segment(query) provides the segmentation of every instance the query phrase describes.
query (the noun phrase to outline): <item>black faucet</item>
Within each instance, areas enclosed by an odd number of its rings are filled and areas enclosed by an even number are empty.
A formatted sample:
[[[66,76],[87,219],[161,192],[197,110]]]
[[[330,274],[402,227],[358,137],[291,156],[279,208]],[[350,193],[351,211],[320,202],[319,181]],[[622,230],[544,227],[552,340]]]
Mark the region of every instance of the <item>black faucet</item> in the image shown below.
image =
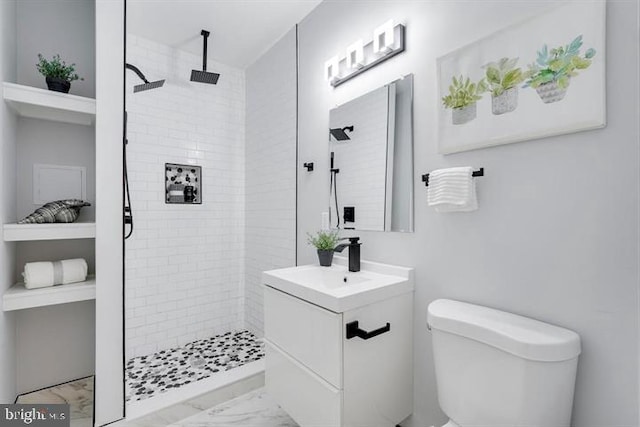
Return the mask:
[[[339,240],[349,240],[349,243],[341,244],[337,246],[334,250],[336,252],[341,252],[347,247],[349,247],[348,260],[348,270],[352,272],[356,272],[360,271],[360,249],[361,243],[359,243],[359,237],[349,237]]]

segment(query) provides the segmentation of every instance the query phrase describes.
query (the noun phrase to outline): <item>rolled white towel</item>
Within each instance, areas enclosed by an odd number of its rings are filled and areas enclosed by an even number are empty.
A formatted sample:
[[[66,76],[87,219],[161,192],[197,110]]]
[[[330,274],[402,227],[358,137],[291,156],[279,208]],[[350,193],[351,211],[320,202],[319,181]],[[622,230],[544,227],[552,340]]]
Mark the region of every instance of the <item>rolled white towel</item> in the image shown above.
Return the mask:
[[[67,284],[85,281],[87,276],[88,267],[85,259],[80,258],[50,262],[33,262],[25,264],[23,276],[26,289],[33,289],[52,286],[62,284]]]
[[[466,212],[475,210],[478,208],[475,184],[472,176],[473,170],[471,167],[453,167],[455,168],[441,169],[432,171],[429,175],[429,184],[427,192],[428,200],[428,205],[436,207],[436,212]]]

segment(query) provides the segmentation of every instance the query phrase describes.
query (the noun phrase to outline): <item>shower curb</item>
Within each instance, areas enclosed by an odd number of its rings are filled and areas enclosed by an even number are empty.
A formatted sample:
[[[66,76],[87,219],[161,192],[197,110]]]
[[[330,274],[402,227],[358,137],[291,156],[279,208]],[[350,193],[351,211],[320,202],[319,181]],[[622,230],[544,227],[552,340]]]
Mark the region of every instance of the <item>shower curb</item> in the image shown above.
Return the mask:
[[[139,427],[152,425],[159,427],[169,425],[214,406],[264,386],[264,359],[243,365],[210,378],[198,381],[171,392],[167,392],[152,398],[127,404],[127,417],[123,420],[110,425],[114,427]]]

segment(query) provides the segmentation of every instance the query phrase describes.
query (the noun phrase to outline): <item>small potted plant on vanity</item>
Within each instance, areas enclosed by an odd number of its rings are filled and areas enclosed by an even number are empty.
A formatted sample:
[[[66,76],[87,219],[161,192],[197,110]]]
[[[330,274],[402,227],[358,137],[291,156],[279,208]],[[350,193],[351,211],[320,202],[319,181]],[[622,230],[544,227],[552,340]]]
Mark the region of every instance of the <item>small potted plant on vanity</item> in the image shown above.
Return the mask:
[[[85,80],[79,77],[75,70],[76,63],[68,65],[61,59],[59,54],[54,55],[50,61],[44,58],[42,54],[38,54],[39,61],[36,65],[39,72],[45,76],[47,85],[49,90],[58,92],[69,93],[71,82],[77,80]]]
[[[308,243],[316,247],[320,265],[323,266],[331,266],[333,258],[334,250],[337,245],[339,239],[337,230],[320,230],[314,235],[307,233],[308,239]]]
[[[449,87],[449,94],[442,98],[443,105],[447,108],[452,109],[452,124],[457,125],[464,124],[476,118],[476,102],[482,98],[482,94],[488,89],[484,78],[477,83],[473,83],[467,76],[466,80],[462,75],[457,78],[453,75],[452,83]]]
[[[515,67],[519,58],[507,58],[505,57],[496,62],[491,62],[483,66],[486,70],[486,77],[489,90],[492,96],[492,114],[499,115],[510,112],[515,110],[518,104],[518,85],[524,81],[525,77],[521,69]]]
[[[552,103],[560,101],[564,98],[570,83],[570,79],[578,75],[578,70],[584,70],[589,67],[596,52],[593,48],[588,49],[582,57],[579,53],[583,43],[582,35],[578,35],[570,44],[549,50],[546,44],[537,53],[537,58],[535,63],[529,65],[529,69],[527,73],[527,80],[523,88],[530,87],[535,89],[541,99],[544,103]]]

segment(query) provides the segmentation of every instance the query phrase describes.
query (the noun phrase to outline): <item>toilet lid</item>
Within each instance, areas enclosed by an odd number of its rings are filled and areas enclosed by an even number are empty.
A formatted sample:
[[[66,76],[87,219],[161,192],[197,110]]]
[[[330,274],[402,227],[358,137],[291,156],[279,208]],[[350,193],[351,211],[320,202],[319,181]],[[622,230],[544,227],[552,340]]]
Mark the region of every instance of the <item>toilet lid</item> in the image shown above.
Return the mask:
[[[431,303],[428,308],[428,323],[431,328],[451,333],[479,341],[526,359],[541,361],[560,361],[572,359],[581,353],[580,338],[578,334],[570,330],[529,318],[485,307],[452,300],[440,299]]]

